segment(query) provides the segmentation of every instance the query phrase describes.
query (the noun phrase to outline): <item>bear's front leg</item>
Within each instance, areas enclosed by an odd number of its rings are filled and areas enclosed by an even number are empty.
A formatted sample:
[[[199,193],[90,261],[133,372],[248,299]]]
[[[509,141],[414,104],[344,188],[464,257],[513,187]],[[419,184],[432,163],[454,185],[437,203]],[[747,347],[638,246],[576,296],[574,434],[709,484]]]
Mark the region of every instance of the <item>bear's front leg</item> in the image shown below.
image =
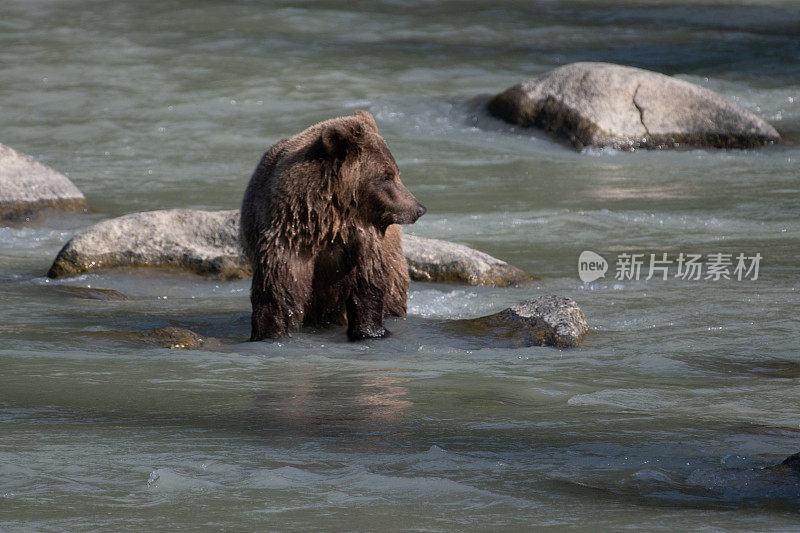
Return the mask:
[[[311,285],[310,270],[307,262],[294,259],[281,260],[277,258],[270,258],[269,265],[258,264],[254,266],[251,290],[252,316],[251,321],[251,341],[288,336],[302,324],[305,304],[309,297]]]
[[[376,276],[361,272],[355,272],[356,280],[346,301],[346,308],[348,324],[348,337],[352,340],[386,337],[391,334],[383,326],[385,285],[385,281],[381,275]]]
[[[276,306],[262,302],[258,302],[253,298],[251,298],[252,307],[251,326],[251,334],[250,341],[259,341],[273,338],[277,338],[288,335],[288,329],[283,321],[275,311]]]
[[[382,298],[376,302],[372,297],[363,298],[353,294],[347,301],[346,306],[347,310],[348,328],[347,335],[352,340],[360,340],[368,338],[378,338],[390,336],[390,332],[384,328],[382,323],[383,317],[383,302]]]

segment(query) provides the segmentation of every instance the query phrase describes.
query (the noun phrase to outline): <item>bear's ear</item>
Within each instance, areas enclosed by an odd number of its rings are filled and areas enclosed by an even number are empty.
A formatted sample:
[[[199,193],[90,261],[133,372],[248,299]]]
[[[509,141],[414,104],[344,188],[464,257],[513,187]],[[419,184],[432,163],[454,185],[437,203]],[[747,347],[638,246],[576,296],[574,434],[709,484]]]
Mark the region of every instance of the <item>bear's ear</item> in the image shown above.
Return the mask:
[[[358,110],[353,114],[358,118],[377,134],[378,132],[377,125],[374,118],[372,114],[367,111],[362,110]]]
[[[332,161],[338,165],[345,159],[352,140],[352,134],[341,124],[334,123],[325,127],[320,134],[319,140],[316,144],[318,154],[321,159],[327,159]]]

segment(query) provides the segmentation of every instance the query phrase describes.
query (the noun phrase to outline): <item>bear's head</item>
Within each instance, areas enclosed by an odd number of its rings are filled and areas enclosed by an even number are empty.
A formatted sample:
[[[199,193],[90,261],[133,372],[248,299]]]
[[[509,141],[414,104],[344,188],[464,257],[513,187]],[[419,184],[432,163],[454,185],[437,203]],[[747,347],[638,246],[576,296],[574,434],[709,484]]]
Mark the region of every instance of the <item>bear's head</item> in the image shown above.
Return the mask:
[[[325,124],[321,132],[318,146],[332,165],[332,179],[339,183],[341,207],[363,221],[383,231],[391,224],[412,224],[425,213],[426,209],[401,182],[399,169],[387,145],[379,134],[373,116],[365,111],[356,111],[354,116],[330,121]]]

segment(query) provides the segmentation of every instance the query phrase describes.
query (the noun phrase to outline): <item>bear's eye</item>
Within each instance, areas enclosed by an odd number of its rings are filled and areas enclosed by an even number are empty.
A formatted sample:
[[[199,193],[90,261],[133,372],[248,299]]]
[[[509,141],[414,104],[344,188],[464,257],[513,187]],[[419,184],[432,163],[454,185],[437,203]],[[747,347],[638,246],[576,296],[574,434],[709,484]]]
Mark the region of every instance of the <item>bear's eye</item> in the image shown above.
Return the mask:
[[[391,173],[388,172],[383,175],[383,181],[391,181],[394,179],[394,175]]]

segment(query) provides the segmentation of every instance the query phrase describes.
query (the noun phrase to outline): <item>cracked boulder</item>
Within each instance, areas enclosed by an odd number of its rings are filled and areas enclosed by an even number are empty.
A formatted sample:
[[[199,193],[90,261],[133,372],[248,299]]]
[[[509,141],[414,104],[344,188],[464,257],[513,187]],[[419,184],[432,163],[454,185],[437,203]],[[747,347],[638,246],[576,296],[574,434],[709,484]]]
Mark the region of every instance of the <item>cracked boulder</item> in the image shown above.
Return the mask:
[[[14,224],[28,222],[39,215],[41,211],[48,208],[75,211],[86,211],[88,206],[84,195],[66,176],[24,154],[0,143],[0,225]]]
[[[567,65],[526,80],[493,97],[488,103],[488,110],[493,115],[515,125],[540,129],[578,149],[586,147],[609,147],[620,150],[678,148],[751,148],[779,142],[779,133],[768,123],[742,107],[707,89],[663,74],[636,68],[604,63],[582,62]]]
[[[453,321],[449,326],[456,337],[472,339],[480,346],[518,348],[532,346],[549,346],[561,348],[574,348],[579,346],[590,329],[583,313],[575,301],[567,297],[552,295],[545,295],[529,299],[495,314],[478,318]]]
[[[74,236],[59,252],[47,275],[52,278],[68,277],[102,269],[126,267],[153,267],[190,272],[215,278],[233,280],[251,276],[250,267],[242,255],[238,240],[239,210],[213,212],[184,209],[174,209],[130,214],[93,225]],[[465,246],[445,241],[403,235],[403,246],[412,279],[423,281],[458,282],[474,285],[503,286],[515,285],[535,278],[518,269],[489,255]]]

